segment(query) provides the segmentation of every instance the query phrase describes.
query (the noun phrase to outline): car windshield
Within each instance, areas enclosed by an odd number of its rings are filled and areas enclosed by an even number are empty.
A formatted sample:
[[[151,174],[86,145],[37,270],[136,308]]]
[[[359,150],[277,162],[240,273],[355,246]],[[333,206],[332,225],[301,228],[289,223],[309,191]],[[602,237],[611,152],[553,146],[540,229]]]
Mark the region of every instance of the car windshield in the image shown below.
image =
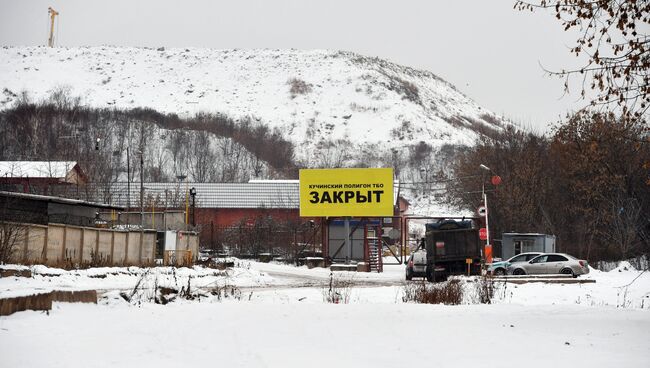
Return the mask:
[[[526,257],[526,255],[518,255],[509,259],[508,262],[512,263],[521,262],[525,261]]]

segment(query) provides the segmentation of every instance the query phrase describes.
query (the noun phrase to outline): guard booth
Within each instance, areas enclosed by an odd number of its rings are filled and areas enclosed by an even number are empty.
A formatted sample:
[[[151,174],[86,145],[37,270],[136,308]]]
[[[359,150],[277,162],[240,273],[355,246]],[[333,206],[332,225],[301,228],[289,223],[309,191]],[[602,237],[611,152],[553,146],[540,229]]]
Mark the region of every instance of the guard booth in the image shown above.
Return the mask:
[[[520,253],[533,252],[551,253],[555,251],[555,245],[556,237],[552,235],[536,233],[502,233],[502,259],[506,260]]]
[[[382,272],[384,264],[403,264],[403,244],[401,240],[401,217],[383,217],[381,218],[349,218],[348,223],[348,229],[346,230],[345,219],[339,218],[327,219],[324,233],[323,246],[324,257],[330,262],[339,263],[363,263],[362,269],[370,272],[374,271]],[[346,243],[346,231],[349,235],[349,243]],[[389,260],[383,260],[386,256]]]

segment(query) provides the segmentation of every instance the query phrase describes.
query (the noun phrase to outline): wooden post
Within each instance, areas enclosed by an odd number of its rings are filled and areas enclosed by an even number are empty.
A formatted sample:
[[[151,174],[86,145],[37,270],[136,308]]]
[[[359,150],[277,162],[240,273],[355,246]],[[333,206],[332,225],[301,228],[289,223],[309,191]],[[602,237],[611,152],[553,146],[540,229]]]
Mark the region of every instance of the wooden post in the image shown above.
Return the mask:
[[[111,247],[110,254],[111,266],[115,265],[114,264],[114,246],[115,230],[112,230],[111,233]]]
[[[127,230],[126,235],[125,250],[124,261],[122,262],[124,265],[125,261],[128,263],[129,245],[130,230]]]
[[[24,246],[23,254],[22,258],[24,262],[26,262],[28,257],[28,253],[29,237],[29,231],[30,227],[31,226],[27,225],[25,227],[25,232],[24,237],[25,235]]]
[[[141,265],[142,265],[142,252],[143,244],[144,230],[141,230],[139,248],[139,255],[138,264]]]
[[[44,237],[43,246],[41,257],[41,260],[45,263],[47,263],[47,249],[48,239],[49,229],[49,225],[45,227]]]
[[[95,256],[98,257],[100,256],[99,251],[99,244],[100,234],[100,230],[95,230],[96,232],[95,249]]]
[[[85,232],[85,228],[83,227],[81,227],[80,244],[80,255],[79,262],[82,263],[83,263],[83,256]]]
[[[64,261],[66,258],[66,250],[67,232],[67,226],[64,225],[63,230],[62,250],[62,259],[60,260]]]

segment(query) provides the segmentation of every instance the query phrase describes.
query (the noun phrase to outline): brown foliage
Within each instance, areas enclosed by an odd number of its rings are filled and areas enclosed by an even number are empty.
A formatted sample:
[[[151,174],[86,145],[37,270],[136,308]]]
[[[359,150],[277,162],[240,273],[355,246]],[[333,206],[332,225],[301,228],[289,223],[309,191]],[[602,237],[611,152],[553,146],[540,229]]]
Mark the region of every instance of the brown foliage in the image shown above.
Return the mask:
[[[460,156],[455,171],[459,179],[449,185],[451,196],[460,204],[475,209],[481,202],[481,177],[485,183],[488,198],[491,231],[496,239],[501,232],[539,232],[557,235],[557,249],[594,261],[620,259],[650,251],[650,188],[645,181],[650,177],[650,143],[644,122],[634,122],[624,119],[617,119],[611,114],[581,112],[572,117],[568,122],[558,127],[550,139],[510,128],[496,138],[485,138],[473,149]],[[496,187],[489,182],[489,176],[480,172],[479,164],[486,165],[502,178],[502,184]]]
[[[575,44],[569,51],[577,56],[587,56],[587,64],[575,70],[566,70],[548,73],[565,78],[565,90],[569,89],[569,77],[575,76],[582,81],[582,94],[584,98],[586,86],[597,92],[597,97],[591,101],[591,105],[614,105],[620,107],[624,118],[641,119],[648,110],[650,103],[650,36],[648,32],[650,24],[650,0],[610,0],[602,1],[580,0],[541,0],[531,3],[523,1],[516,1],[515,8],[521,10],[550,9],[561,23],[565,31],[578,30],[578,35]]]
[[[434,304],[457,305],[461,304],[463,299],[463,287],[459,280],[453,279],[442,283],[432,284],[427,282],[415,283],[409,283],[405,285],[403,300],[405,302],[413,302],[425,304]]]

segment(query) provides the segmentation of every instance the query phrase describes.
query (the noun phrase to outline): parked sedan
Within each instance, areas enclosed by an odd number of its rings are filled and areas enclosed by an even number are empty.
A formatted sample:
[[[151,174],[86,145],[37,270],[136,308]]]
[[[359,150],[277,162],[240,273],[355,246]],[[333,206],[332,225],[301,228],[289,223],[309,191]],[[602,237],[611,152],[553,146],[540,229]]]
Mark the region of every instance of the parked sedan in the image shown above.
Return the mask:
[[[542,254],[541,252],[528,252],[516,255],[505,261],[501,261],[492,263],[488,265],[487,271],[492,274],[497,276],[501,276],[506,274],[506,270],[514,263],[526,262]]]
[[[579,260],[572,256],[564,253],[545,253],[534,258],[527,262],[514,264],[508,268],[508,273],[515,275],[559,274],[563,274],[570,275],[574,277],[589,273],[589,268],[587,260]]]

